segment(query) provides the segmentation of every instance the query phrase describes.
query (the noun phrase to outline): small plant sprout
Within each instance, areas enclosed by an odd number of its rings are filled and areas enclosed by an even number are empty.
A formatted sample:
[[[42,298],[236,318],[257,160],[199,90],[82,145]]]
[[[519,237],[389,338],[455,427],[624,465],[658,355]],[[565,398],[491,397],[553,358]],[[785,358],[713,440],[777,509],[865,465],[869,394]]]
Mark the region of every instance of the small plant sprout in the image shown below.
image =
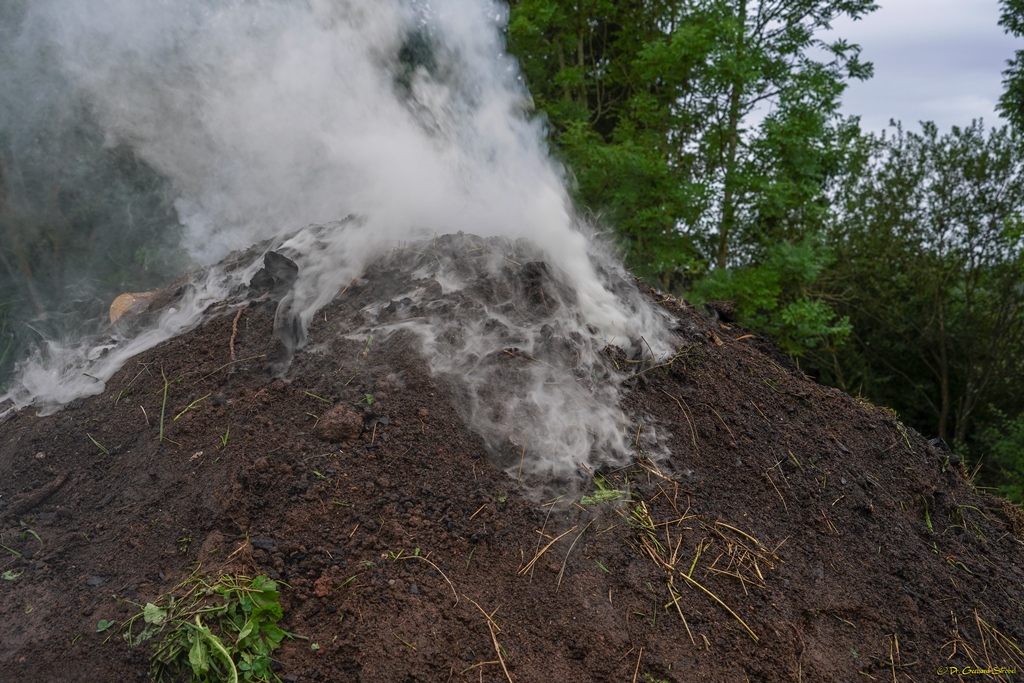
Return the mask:
[[[41,550],[44,546],[43,542],[39,534],[32,529],[27,527],[22,529],[21,534],[21,539],[25,541],[30,534],[38,542]]]
[[[373,405],[376,401],[376,400],[372,393],[365,393],[363,401],[368,405]]]
[[[230,427],[229,425],[224,434],[220,435],[219,438],[221,443],[220,448],[223,449],[227,447],[229,441],[230,435]]]
[[[7,570],[2,574],[2,579],[8,581],[14,581],[23,574],[23,571]]]
[[[602,476],[598,476],[594,478],[595,490],[591,495],[582,497],[580,503],[583,505],[595,505],[607,502],[616,502],[629,499],[630,494],[626,491],[613,488],[609,482]]]
[[[110,629],[117,624],[114,621],[105,619],[100,619],[97,624],[96,629],[96,633],[101,633],[106,631]]]

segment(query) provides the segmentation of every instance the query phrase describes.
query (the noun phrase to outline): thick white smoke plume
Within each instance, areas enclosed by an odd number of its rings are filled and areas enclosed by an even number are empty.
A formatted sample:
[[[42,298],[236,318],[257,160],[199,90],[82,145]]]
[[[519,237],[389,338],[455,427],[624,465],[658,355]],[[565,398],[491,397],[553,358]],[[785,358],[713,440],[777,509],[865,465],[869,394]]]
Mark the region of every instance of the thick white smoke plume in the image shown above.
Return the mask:
[[[504,54],[502,34],[507,8],[482,0],[34,0],[28,12],[22,35],[46,41],[103,126],[110,144],[127,144],[173,184],[184,229],[183,247],[198,263],[215,264],[229,253],[267,239],[291,254],[301,269],[286,311],[302,326],[372,259],[397,242],[456,231],[526,240],[535,245],[572,296],[571,327],[591,335],[596,343],[630,347],[642,336],[656,355],[672,343],[655,313],[613,293],[596,273],[594,247],[576,226],[560,172],[547,156],[540,125],[527,116],[529,100],[513,60]],[[50,355],[49,365],[31,367],[8,397],[18,406],[69,401],[68,379],[82,372]],[[215,267],[208,283],[197,285],[190,299],[162,320],[146,347],[199,321],[204,304],[231,289]],[[586,433],[606,435],[609,409],[622,422],[612,396],[604,396],[594,429],[575,421],[567,462],[588,461],[594,443]],[[92,394],[139,345],[117,340],[90,375],[101,378],[74,390]],[[565,400],[546,395],[540,381],[521,399],[536,402],[538,415]],[[330,223],[352,213],[362,218],[354,223]],[[315,230],[298,230],[313,222],[328,226]],[[559,429],[557,424],[543,423],[536,429]]]

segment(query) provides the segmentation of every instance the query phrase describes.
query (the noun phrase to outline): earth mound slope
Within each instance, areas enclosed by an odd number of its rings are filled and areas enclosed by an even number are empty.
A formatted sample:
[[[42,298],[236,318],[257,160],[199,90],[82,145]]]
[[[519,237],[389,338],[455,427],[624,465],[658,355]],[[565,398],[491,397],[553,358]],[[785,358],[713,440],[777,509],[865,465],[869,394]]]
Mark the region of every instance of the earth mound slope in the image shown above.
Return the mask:
[[[193,573],[267,575],[282,582],[283,628],[294,635],[275,653],[275,674],[285,681],[926,681],[953,667],[1024,669],[1024,546],[1020,511],[973,488],[957,457],[903,426],[892,414],[805,378],[764,339],[654,291],[644,292],[671,320],[680,345],[667,360],[600,348],[602,372],[578,379],[590,392],[612,381],[629,424],[629,460],[543,481],[531,460],[530,433],[517,440],[472,428],[476,397],[425,358],[423,338],[395,321],[453,316],[468,304],[449,283],[391,258],[376,260],[310,322],[307,342],[278,378],[283,350],[274,335],[275,304],[268,300],[229,306],[202,326],[131,359],[98,394],[44,418],[22,409],[0,425],[0,624],[0,681],[148,681],[150,642],[130,649],[117,631],[146,602],[156,602]],[[566,337],[543,359],[514,339],[486,358],[488,397],[512,391],[524,365],[573,361],[574,340]],[[504,285],[477,278],[479,287],[517,287],[529,305],[507,315],[538,315],[559,299],[540,263],[511,260]],[[476,258],[428,243],[416,252],[425,262]],[[99,620],[116,624],[97,633]]]

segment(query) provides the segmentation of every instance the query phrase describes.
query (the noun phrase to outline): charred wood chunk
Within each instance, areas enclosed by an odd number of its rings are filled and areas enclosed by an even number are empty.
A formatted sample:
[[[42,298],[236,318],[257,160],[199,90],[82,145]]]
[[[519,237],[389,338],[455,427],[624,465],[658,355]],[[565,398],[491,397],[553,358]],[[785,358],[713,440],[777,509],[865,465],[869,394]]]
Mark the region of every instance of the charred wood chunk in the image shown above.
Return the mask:
[[[736,312],[736,303],[729,301],[708,301],[704,305],[709,314],[721,321],[727,323],[732,323],[737,321]]]

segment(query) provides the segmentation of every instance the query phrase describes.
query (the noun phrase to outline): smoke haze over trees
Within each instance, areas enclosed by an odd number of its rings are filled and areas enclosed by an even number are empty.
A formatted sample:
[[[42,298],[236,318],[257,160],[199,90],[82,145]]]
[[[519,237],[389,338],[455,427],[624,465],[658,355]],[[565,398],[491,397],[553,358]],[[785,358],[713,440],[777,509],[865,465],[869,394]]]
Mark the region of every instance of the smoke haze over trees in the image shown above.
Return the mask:
[[[926,123],[919,134],[898,127],[881,136],[867,135],[837,111],[846,83],[872,75],[857,46],[826,33],[836,18],[860,18],[878,8],[874,2],[815,0],[692,0],[626,5],[619,2],[513,1],[509,30],[510,50],[519,57],[536,105],[547,119],[556,152],[571,169],[577,200],[612,224],[629,264],[644,278],[691,300],[731,299],[742,322],[771,333],[786,352],[819,379],[892,408],[923,433],[939,436],[982,463],[983,479],[1021,500],[1024,464],[1019,415],[1024,413],[1021,327],[1024,323],[1024,259],[1021,241],[1023,162],[1020,135],[1006,126],[988,131],[980,121],[966,121],[945,135]],[[1008,73],[1002,113],[1017,127],[1024,119],[1019,52]],[[1020,36],[1024,3],[1005,1],[1002,26]]]
[[[179,274],[186,262],[173,256],[181,230],[164,179],[136,155],[130,146],[108,144],[85,99],[62,76],[53,53],[45,49],[24,26],[28,3],[16,0],[0,5],[0,376],[5,384],[14,361],[42,337],[59,337],[96,328],[87,321],[103,321],[110,298],[126,290],[139,291],[158,285]]]
[[[1022,238],[1024,88],[1020,54],[1008,67],[1002,111],[1008,123],[992,129],[968,120],[947,133],[925,123],[919,132],[897,126],[882,136],[866,135],[838,112],[846,83],[872,75],[858,48],[826,32],[833,20],[866,16],[878,6],[868,0],[685,0],[633,3],[604,0],[520,0],[511,2],[506,37],[556,158],[562,162],[577,205],[610,230],[631,268],[648,282],[694,301],[733,299],[741,322],[770,333],[800,367],[820,380],[898,411],[902,419],[926,435],[942,437],[981,466],[982,481],[1024,501],[1024,341],[1024,253]],[[107,140],[89,101],[62,76],[52,53],[35,45],[24,21],[29,2],[18,0],[0,6],[0,365],[5,375],[38,335],[55,335],[99,317],[114,294],[151,288],[182,272],[188,260],[175,256],[182,230],[168,178],[146,163],[129,142]],[[417,68],[431,68],[430,40],[408,41],[403,56],[409,70],[395,80],[407,88]],[[1003,28],[1024,36],[1024,2],[1004,0]]]

